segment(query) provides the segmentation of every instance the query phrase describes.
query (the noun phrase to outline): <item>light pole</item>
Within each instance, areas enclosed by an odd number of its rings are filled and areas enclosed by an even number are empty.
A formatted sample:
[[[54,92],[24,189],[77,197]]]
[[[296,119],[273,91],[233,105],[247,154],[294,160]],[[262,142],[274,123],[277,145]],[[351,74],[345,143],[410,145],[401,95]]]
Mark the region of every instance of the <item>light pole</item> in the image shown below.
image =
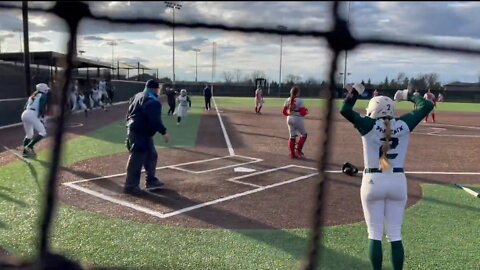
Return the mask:
[[[172,2],[165,1],[165,4],[167,8],[172,8],[173,12],[172,21],[173,26],[172,27],[172,36],[173,40],[172,53],[173,57],[172,64],[172,77],[173,87],[175,84],[175,25],[174,27],[175,21],[175,9],[181,9],[182,6],[183,5]]]
[[[111,46],[112,46],[112,70],[113,70],[115,66],[114,61],[114,46],[118,45],[118,44],[115,40],[111,40],[106,43]]]
[[[281,36],[280,52],[280,56],[279,73],[279,85],[278,96],[280,96],[281,88],[282,81],[281,83],[282,77],[282,63],[283,45],[283,33]],[[286,31],[287,29],[288,28],[282,25],[278,25],[277,27],[279,30]]]
[[[347,70],[347,62],[348,52],[349,51],[345,50],[345,56],[344,69],[343,76],[344,74],[343,83],[343,87],[344,89],[346,84]],[[349,23],[350,6],[350,0],[348,3],[347,21],[347,27]],[[350,74],[349,72],[348,75]]]
[[[198,56],[198,52],[200,52],[200,49],[196,48],[192,50],[196,52],[196,63],[195,78],[195,82],[197,82],[198,68],[198,60],[197,62]]]

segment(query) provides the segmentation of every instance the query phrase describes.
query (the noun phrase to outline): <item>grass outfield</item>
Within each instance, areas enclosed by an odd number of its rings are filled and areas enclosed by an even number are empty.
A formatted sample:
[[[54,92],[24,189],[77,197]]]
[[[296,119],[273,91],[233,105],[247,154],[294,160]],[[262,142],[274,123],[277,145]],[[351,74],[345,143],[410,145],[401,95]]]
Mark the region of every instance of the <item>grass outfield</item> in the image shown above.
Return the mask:
[[[480,105],[476,103],[455,103],[444,102],[440,103],[437,103],[436,111],[455,112],[480,112]],[[255,108],[254,98],[238,97],[233,98],[231,97],[216,97],[217,105],[222,107],[243,108]],[[267,108],[282,108],[286,98],[270,98],[266,97],[264,105]],[[325,100],[319,99],[308,99],[304,99],[305,103],[308,108],[322,108]],[[397,106],[397,110],[413,110],[413,103],[406,101],[402,102],[396,102]],[[359,111],[364,110],[368,104],[368,100],[358,100],[355,106]],[[336,98],[335,103],[338,109],[344,101]],[[204,102],[199,100],[198,102]]]
[[[81,210],[64,204],[59,204],[52,236],[52,245],[55,251],[62,252],[70,258],[89,264],[120,267],[160,269],[298,269],[305,255],[309,230],[221,230],[189,229],[142,223],[106,217]],[[460,190],[445,186],[425,184],[423,188],[423,199],[412,208],[407,210],[403,232],[406,256],[405,269],[478,269],[478,222],[479,200]],[[0,246],[17,255],[28,257],[35,256],[36,249],[39,206],[43,201],[43,196],[29,169],[23,162],[16,161],[0,168]],[[324,235],[322,269],[369,269],[367,254],[367,237],[365,223],[360,223],[325,228]],[[63,165],[67,166],[82,160],[126,151],[123,142],[124,127],[118,122],[72,140],[66,146]],[[169,129],[171,134],[175,132],[175,143],[189,148],[194,144],[201,112],[200,98],[194,98],[194,108],[190,113],[191,127],[179,132]],[[33,166],[38,175],[43,190],[46,169],[40,162],[32,161]],[[384,269],[391,269],[388,243],[384,242]],[[239,104],[239,99],[217,98],[218,105]],[[167,127],[175,125],[174,118],[164,118]],[[46,152],[39,154],[39,160],[48,160]],[[245,105],[253,99],[245,99]],[[157,142],[161,141],[157,134]]]

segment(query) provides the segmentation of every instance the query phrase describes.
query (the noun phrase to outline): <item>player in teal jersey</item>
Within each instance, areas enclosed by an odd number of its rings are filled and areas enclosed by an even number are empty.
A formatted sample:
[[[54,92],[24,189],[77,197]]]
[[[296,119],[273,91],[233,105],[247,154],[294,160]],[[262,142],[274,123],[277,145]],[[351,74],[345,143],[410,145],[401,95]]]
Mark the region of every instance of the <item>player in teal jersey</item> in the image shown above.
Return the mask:
[[[361,186],[361,199],[364,216],[368,228],[369,248],[369,258],[372,264],[372,269],[377,270],[382,268],[382,246],[381,242],[385,225],[386,236],[391,245],[393,270],[403,269],[404,251],[401,234],[401,229],[407,198],[407,185],[403,167],[406,155],[410,135],[413,130],[433,108],[433,104],[423,98],[414,96],[407,90],[397,90],[394,99],[398,101],[407,100],[413,102],[417,108],[412,112],[395,119],[395,102],[387,96],[377,96],[371,99],[366,110],[366,115],[362,116],[353,110],[356,100],[364,92],[364,86],[360,84],[346,86],[349,93],[344,102],[340,112],[357,129],[361,136],[363,145],[364,164],[365,168]]]
[[[36,90],[28,99],[23,112],[21,118],[26,134],[26,135],[23,141],[24,150],[23,151],[23,156],[28,157],[35,156],[34,146],[42,139],[47,135],[44,123],[44,117],[46,112],[47,102],[47,94],[50,89],[47,84],[41,83],[36,85]],[[34,136],[34,131],[36,130],[38,134]]]

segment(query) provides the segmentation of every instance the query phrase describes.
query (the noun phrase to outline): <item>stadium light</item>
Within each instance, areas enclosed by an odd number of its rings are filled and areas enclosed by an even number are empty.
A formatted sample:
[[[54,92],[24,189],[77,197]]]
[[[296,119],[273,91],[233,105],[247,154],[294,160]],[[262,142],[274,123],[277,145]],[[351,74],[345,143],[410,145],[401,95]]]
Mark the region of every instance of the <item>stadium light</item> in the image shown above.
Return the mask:
[[[281,83],[282,75],[282,63],[283,45],[283,33],[281,36],[280,52],[280,56],[279,73],[279,86],[278,95],[280,95],[282,82]],[[287,29],[288,28],[282,25],[278,25],[277,27],[279,30],[286,31]]]
[[[175,84],[175,25],[174,27],[175,21],[175,9],[176,9],[180,10],[182,6],[183,5],[172,2],[164,1],[166,2],[164,2],[167,8],[172,8],[173,12],[172,21],[173,24],[172,29],[173,44],[172,55],[173,55],[172,60],[172,82],[174,86]]]
[[[201,50],[197,48],[193,48],[195,49],[191,50],[196,52],[196,63],[195,78],[195,82],[197,82],[198,66],[198,62],[197,60],[198,54],[200,51]]]
[[[114,56],[114,46],[116,46],[119,44],[114,40],[110,40],[105,44],[112,46],[112,71],[115,67]]]

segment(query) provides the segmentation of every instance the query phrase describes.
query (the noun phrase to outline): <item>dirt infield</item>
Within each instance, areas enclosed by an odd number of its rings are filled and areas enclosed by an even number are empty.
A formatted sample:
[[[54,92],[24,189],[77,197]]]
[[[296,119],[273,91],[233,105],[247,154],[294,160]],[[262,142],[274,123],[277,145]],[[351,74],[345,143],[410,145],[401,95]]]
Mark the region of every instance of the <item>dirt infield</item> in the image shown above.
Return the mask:
[[[126,161],[128,157],[126,153],[81,161],[67,168],[63,168],[59,193],[61,200],[73,206],[107,216],[144,222],[189,227],[243,229],[305,228],[310,227],[316,187],[319,181],[316,171],[321,135],[320,127],[322,119],[319,111],[312,111],[306,122],[308,137],[305,147],[306,161],[288,159],[288,134],[284,117],[276,110],[266,110],[261,116],[249,111],[222,108],[222,118],[235,155],[230,155],[215,111],[204,112],[201,121],[195,148],[176,148],[160,149],[157,176],[166,183],[166,189],[151,191],[140,197],[133,197],[122,194]],[[420,123],[411,138],[405,168],[407,172],[418,172],[408,175],[408,207],[422,198],[421,183],[447,184],[457,182],[466,184],[479,182],[476,175],[462,175],[448,172],[477,172],[480,159],[474,149],[480,148],[480,127],[474,127],[479,114],[437,112],[437,123]],[[363,220],[359,191],[361,182],[361,173],[354,178],[337,172],[343,162],[348,161],[363,169],[363,162],[361,140],[351,124],[337,114],[329,164],[329,176],[326,186],[326,206],[325,225],[336,225],[358,222]],[[93,130],[106,124],[110,119],[97,120],[83,126],[83,130]],[[110,122],[120,119],[112,114]]]

